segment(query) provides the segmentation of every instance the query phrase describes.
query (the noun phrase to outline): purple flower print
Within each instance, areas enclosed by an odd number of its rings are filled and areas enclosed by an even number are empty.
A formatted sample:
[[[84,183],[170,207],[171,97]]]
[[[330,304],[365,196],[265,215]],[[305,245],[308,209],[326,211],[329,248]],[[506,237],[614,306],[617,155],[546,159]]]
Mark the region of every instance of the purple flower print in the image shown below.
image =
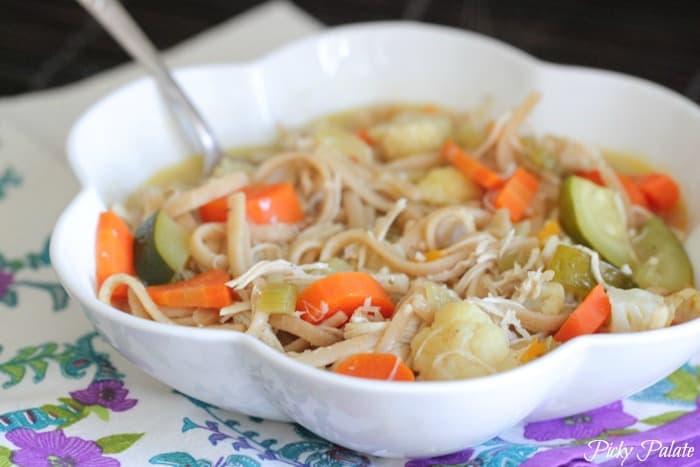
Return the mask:
[[[428,467],[437,464],[463,464],[470,460],[474,452],[473,450],[467,449],[456,453],[435,457],[423,459],[415,459],[408,461],[405,465],[405,467]]]
[[[622,402],[618,401],[611,404],[586,412],[568,417],[526,424],[524,437],[538,441],[545,441],[555,439],[585,439],[594,437],[609,429],[619,429],[627,427],[636,423],[636,418],[622,411]]]
[[[124,411],[136,406],[137,399],[125,399],[129,391],[123,387],[124,382],[117,380],[102,380],[100,381],[94,381],[89,385],[87,389],[71,392],[70,395],[77,401],[85,405],[99,405],[116,412]]]
[[[11,273],[1,270],[0,271],[0,300],[4,297],[13,282],[13,276]]]
[[[68,437],[60,430],[45,432],[35,432],[29,429],[19,428],[6,433],[6,438],[21,449],[12,452],[12,463],[22,467],[119,467],[119,463],[116,459],[103,456],[101,448],[94,442],[75,437]]]

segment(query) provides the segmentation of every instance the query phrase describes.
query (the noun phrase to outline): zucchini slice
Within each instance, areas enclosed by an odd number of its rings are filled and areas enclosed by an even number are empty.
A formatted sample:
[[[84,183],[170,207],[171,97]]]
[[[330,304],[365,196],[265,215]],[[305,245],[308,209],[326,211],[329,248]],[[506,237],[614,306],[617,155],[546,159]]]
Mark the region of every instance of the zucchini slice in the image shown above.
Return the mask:
[[[158,210],[143,222],[135,233],[134,244],[134,260],[136,273],[141,280],[148,285],[156,285],[171,282],[175,275],[182,270],[189,256],[188,244],[189,240],[189,232],[162,210]]]
[[[683,246],[677,237],[660,218],[654,216],[647,221],[632,240],[639,262],[637,266],[633,268],[633,276],[636,282],[643,288],[654,287],[660,287],[670,294],[686,287],[694,287],[693,269],[691,263]]]
[[[582,178],[575,176],[569,176],[564,181],[560,194],[560,221],[565,231],[575,240],[595,250],[606,260],[618,268],[632,264],[633,254],[623,215],[612,190],[602,187]]]

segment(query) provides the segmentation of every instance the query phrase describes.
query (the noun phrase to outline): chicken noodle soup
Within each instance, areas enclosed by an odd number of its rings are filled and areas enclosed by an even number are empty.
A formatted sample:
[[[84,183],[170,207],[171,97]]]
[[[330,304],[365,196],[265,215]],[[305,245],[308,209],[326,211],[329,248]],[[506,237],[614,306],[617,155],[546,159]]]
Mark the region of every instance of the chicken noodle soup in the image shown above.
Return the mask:
[[[522,134],[521,127],[540,96],[532,94],[510,112],[489,121],[481,110],[457,112],[427,105],[379,105],[316,120],[302,129],[281,131],[277,140],[267,146],[237,150],[221,161],[208,180],[190,176],[197,163],[187,162],[189,180],[169,172],[101,215],[97,235],[97,277],[100,299],[140,318],[171,324],[244,332],[300,362],[351,376],[400,381],[474,378],[508,369],[540,357],[562,343],[585,334],[652,330],[691,320],[698,315],[700,295],[694,288],[693,272],[682,242],[680,191],[672,177],[662,173],[616,171],[599,151],[562,136]]]

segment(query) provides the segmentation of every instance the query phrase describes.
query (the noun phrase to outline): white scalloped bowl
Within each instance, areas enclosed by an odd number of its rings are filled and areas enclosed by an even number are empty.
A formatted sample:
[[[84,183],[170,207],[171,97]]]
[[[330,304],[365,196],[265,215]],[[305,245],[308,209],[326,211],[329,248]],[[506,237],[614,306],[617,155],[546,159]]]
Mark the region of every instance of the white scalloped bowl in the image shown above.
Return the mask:
[[[107,203],[122,198],[155,171],[188,155],[164,112],[153,83],[145,78],[122,88],[95,104],[75,125],[68,142],[69,159],[84,188],[60,218],[53,235],[50,256],[64,286],[83,307],[89,320],[120,353],[153,377],[185,393],[221,407],[269,419],[292,420],[335,443],[378,456],[430,456],[455,451],[484,441],[521,422],[569,415],[605,404],[633,393],[663,378],[700,349],[700,320],[662,330],[634,334],[594,335],[578,338],[530,364],[503,373],[472,380],[445,382],[395,383],[350,378],[300,365],[242,333],[164,325],[130,316],[99,302],[95,297],[94,242],[97,216]],[[646,155],[652,163],[674,174],[689,201],[700,198],[696,157],[700,146],[700,110],[679,95],[642,80],[608,72],[543,63],[511,47],[485,37],[452,29],[407,23],[378,23],[337,28],[295,43],[250,64],[205,66],[179,71],[177,77],[202,110],[224,145],[233,146],[263,142],[274,137],[277,125],[297,125],[321,114],[381,101],[424,101],[460,108],[475,107],[486,95],[493,96],[496,112],[510,108],[532,90],[540,90],[544,96],[528,123],[535,131],[558,133],[590,143]],[[688,245],[697,272],[700,261],[700,235],[694,232]],[[700,205],[690,202],[690,221],[694,228],[700,218]]]

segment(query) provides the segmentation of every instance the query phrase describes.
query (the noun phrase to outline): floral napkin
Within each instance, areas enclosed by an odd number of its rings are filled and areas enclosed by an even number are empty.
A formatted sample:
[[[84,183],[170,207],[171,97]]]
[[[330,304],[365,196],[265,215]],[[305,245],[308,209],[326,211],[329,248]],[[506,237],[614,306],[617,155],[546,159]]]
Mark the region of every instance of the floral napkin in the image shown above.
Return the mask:
[[[124,360],[97,335],[58,282],[50,266],[48,251],[50,232],[60,212],[79,188],[61,160],[0,121],[0,330],[0,466],[136,466],[159,465],[182,467],[254,467],[264,465],[322,466],[397,465],[541,466],[602,464],[607,465],[700,465],[700,410],[700,358],[682,367],[663,381],[629,398],[576,416],[518,426],[483,445],[446,456],[420,460],[377,459],[343,449],[294,424],[276,423],[222,410],[172,390],[155,381]]]

